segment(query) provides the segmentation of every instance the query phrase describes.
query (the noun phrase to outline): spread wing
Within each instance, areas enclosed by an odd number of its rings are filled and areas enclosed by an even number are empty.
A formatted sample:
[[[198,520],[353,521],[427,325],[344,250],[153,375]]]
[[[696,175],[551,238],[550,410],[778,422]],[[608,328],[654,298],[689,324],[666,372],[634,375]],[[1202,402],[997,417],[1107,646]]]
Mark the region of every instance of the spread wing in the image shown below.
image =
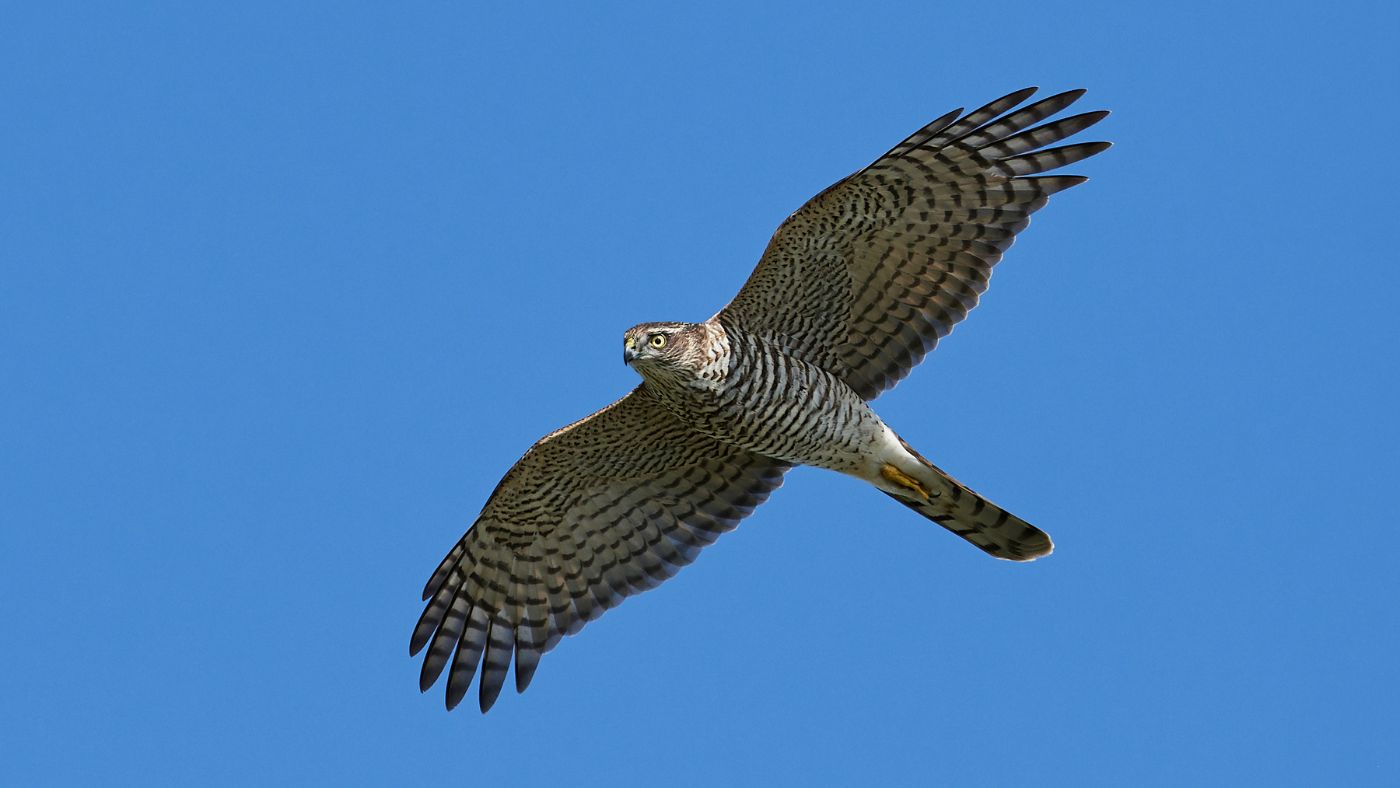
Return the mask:
[[[1068,91],[1006,114],[1036,91],[1027,87],[965,115],[956,109],[919,130],[873,163],[812,198],[778,228],[753,274],[732,302],[715,316],[723,324],[766,336],[791,352],[842,377],[859,395],[870,400],[902,379],[976,304],[1002,254],[1050,195],[1085,181],[1082,177],[1037,175],[1097,154],[1110,145],[1104,141],[1046,148],[1100,121],[1107,111],[1089,112],[1034,126],[1078,100],[1084,90]]]
[[[435,570],[423,593],[428,603],[412,635],[410,654],[428,646],[419,681],[425,692],[449,665],[446,704],[450,710],[463,698],[480,662],[480,705],[483,712],[495,703],[513,654],[517,692],[526,689],[542,654],[626,597],[655,586],[695,559],[700,549],[734,527],[780,485],[788,465],[719,443],[684,426],[651,397],[644,384],[616,403],[537,442],[505,475],[474,524]]]

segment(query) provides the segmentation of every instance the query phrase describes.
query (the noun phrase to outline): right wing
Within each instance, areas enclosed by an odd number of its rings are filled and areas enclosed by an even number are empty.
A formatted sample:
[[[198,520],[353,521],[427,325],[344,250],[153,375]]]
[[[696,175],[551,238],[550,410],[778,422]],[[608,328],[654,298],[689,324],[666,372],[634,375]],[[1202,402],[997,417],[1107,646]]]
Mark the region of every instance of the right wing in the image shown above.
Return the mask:
[[[537,442],[505,475],[474,524],[435,570],[423,593],[428,603],[413,633],[410,654],[428,646],[419,684],[425,692],[449,664],[446,703],[450,710],[462,699],[481,661],[480,708],[486,712],[498,696],[513,653],[517,692],[528,686],[541,655],[627,596],[654,587],[694,559],[700,550],[734,527],[777,488],[790,465],[714,441],[685,426],[658,404],[643,385],[612,405]]]

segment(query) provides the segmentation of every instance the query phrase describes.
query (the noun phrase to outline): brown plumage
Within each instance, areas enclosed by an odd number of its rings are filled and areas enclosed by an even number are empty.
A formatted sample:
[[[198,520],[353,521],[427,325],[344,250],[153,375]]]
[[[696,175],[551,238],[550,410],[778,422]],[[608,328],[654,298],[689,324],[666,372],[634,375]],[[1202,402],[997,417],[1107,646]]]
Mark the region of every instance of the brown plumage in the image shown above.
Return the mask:
[[[644,383],[615,404],[541,439],[506,474],[471,528],[442,561],[423,591],[428,603],[411,638],[411,654],[427,647],[419,684],[425,690],[447,670],[447,706],[459,703],[479,666],[481,710],[495,703],[513,656],[517,691],[526,688],[542,654],[625,597],[665,580],[764,501],[792,465],[809,464],[857,476],[997,558],[1029,560],[1051,552],[1049,536],[968,489],[919,455],[873,412],[867,402],[900,380],[976,303],[996,262],[1049,196],[1084,181],[1082,177],[1038,175],[1102,151],[1107,142],[1044,148],[1094,124],[1108,113],[1090,112],[1035,126],[1073,103],[1083,91],[1070,91],[1012,111],[1035,91],[1026,88],[964,115],[958,110],[933,121],[867,167],[815,196],[780,226],[747,283],[731,303],[704,323],[654,323],[635,326],[624,335],[624,357]]]

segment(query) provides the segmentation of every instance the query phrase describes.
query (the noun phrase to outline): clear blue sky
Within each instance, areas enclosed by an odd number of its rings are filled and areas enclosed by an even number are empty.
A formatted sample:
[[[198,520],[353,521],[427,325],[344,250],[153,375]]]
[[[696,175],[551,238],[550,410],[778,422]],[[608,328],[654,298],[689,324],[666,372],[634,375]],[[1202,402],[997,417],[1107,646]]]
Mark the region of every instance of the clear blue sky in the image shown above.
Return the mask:
[[[466,10],[451,4],[116,4],[6,4],[0,25],[0,783],[686,784],[1393,784],[1397,777],[1397,410],[1396,109],[1400,20],[1392,4],[1328,3],[1307,9],[1221,2],[1205,4],[812,5]],[[878,410],[941,466],[1055,535],[1056,554],[1029,567],[993,561],[855,481],[802,469],[754,516],[671,582],[614,610],[548,655],[525,696],[507,691],[490,715],[442,709],[442,686],[422,697],[407,646],[423,582],[512,462],[536,437],[615,398],[636,382],[617,357],[622,330],[640,320],[702,320],[732,296],[784,215],[930,118],[1028,84],[1091,90],[1081,106],[1115,111],[1084,139],[1112,139],[1113,150],[1071,169],[1093,180],[1053,201],[1000,265],[984,303]]]

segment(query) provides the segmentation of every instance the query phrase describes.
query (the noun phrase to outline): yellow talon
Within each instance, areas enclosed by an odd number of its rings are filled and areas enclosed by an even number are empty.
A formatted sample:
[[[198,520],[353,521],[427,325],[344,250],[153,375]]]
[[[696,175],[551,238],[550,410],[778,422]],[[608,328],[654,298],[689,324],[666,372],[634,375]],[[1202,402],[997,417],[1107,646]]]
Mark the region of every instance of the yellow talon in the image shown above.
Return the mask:
[[[930,501],[930,494],[918,481],[902,472],[892,464],[886,462],[881,469],[881,475],[889,481],[911,490],[926,501]]]

